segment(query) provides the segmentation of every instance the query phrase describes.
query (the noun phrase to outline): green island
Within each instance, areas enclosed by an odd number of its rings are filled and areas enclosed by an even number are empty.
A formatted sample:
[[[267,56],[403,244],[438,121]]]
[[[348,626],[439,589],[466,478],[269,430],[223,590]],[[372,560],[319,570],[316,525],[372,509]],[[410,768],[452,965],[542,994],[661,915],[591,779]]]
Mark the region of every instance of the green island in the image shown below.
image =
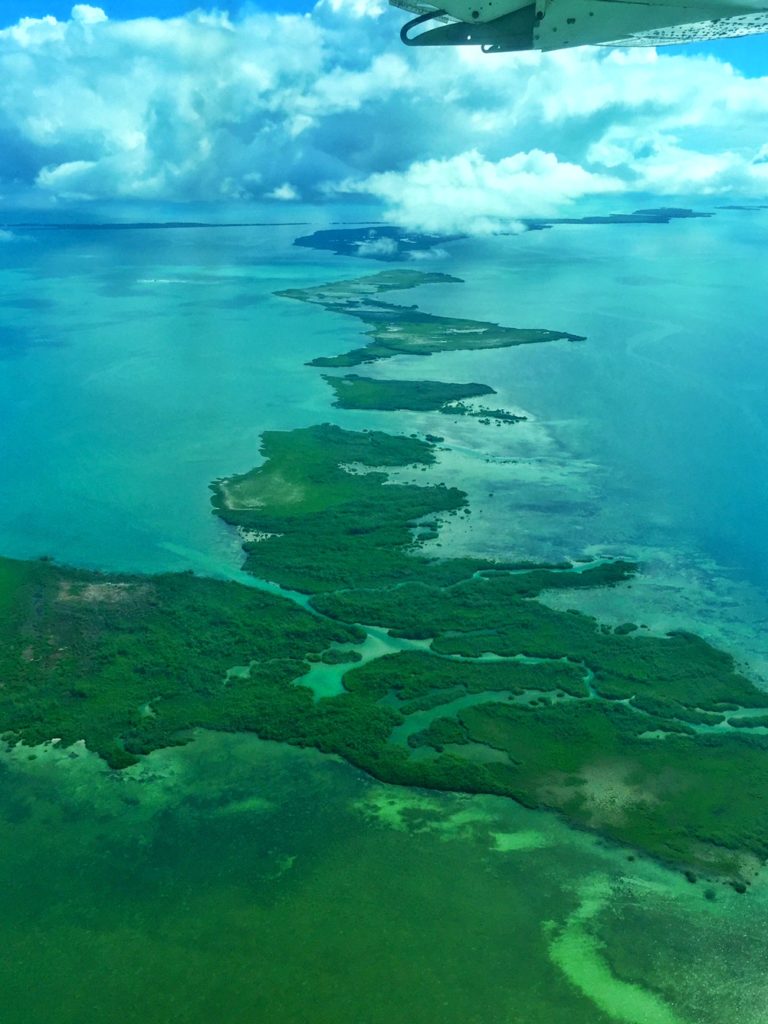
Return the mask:
[[[156,748],[188,742],[195,728],[241,731],[338,755],[386,783],[507,796],[528,807],[556,811],[570,824],[682,868],[688,876],[719,879],[744,892],[768,855],[768,732],[768,697],[736,669],[732,658],[687,631],[658,636],[630,621],[612,628],[581,612],[554,610],[539,599],[546,591],[619,586],[633,579],[639,566],[621,559],[543,564],[435,557],[425,541],[440,535],[441,522],[468,509],[467,495],[459,488],[402,481],[398,474],[434,464],[437,446],[430,439],[322,425],[262,434],[261,465],[211,484],[213,511],[240,532],[252,586],[182,574],[139,577],[87,572],[53,564],[0,559],[0,733],[10,742],[83,742],[118,769]],[[322,668],[323,690],[312,688],[317,667]]]
[[[415,411],[436,411],[448,415],[476,417],[487,423],[492,419],[502,422],[514,423],[524,421],[526,417],[513,414],[503,409],[493,409],[483,406],[470,406],[463,400],[496,393],[487,385],[477,383],[461,384],[428,380],[393,380],[368,378],[353,373],[342,377],[324,375],[323,379],[334,389],[336,397],[333,404],[337,407],[346,409],[392,411],[402,410]]]
[[[448,404],[466,399],[495,393],[491,387],[479,383],[460,384],[427,380],[399,380],[375,379],[352,374],[341,377],[324,375],[323,379],[335,390],[335,406],[346,409],[394,411],[398,410],[425,411],[443,410]]]
[[[233,582],[225,582],[184,574],[149,576],[108,575],[58,566],[46,560],[26,562],[0,558],[0,727],[7,738],[33,745],[56,738],[65,747],[81,740],[116,769],[135,763],[139,754],[187,741],[193,728],[260,731],[275,712],[291,716],[290,702],[311,703],[306,691],[289,683],[305,671],[307,656],[320,657],[336,643],[360,643],[362,631],[312,616],[288,600]]]
[[[312,359],[309,365],[321,367],[348,367],[393,357],[400,354],[423,355],[460,350],[480,350],[559,340],[584,341],[584,337],[567,333],[535,328],[510,328],[483,321],[439,316],[422,312],[415,306],[402,306],[378,300],[376,295],[393,290],[405,290],[427,284],[462,283],[460,279],[441,273],[424,273],[406,270],[385,271],[359,279],[346,280],[304,289],[290,289],[279,291],[276,295],[319,305],[328,311],[356,317],[370,329],[364,333],[372,339],[366,346],[335,356]]]

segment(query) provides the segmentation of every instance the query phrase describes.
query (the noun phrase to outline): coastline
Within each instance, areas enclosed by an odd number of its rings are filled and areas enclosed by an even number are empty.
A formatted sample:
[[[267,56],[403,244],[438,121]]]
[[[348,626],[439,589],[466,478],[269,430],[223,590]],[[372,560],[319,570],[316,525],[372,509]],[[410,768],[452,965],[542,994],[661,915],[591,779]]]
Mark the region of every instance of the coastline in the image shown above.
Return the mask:
[[[238,733],[191,731],[188,744],[141,755],[139,765],[115,773],[81,747],[15,747],[0,819],[6,853],[4,937],[9,963],[29,963],[28,972],[8,971],[6,1005],[11,1024],[63,1013],[82,1016],[83,952],[100,1020],[117,1012],[142,1024],[166,1021],[182,990],[191,1023],[209,1021],[212,976],[228,984],[218,990],[217,1011],[246,1024],[254,1004],[304,1013],[309,997],[319,1024],[345,1022],[369,1011],[386,1019],[493,1021],[545,1013],[550,1024],[627,1024],[634,1000],[619,1000],[616,1018],[605,1009],[624,984],[650,993],[686,1024],[762,1024],[766,876],[763,870],[744,894],[684,875],[543,810],[529,811],[506,797],[471,796],[380,784],[335,756]],[[550,261],[542,298],[536,292],[539,262],[532,254],[547,232],[525,235],[525,279],[533,294],[515,292],[522,323],[541,322],[536,303],[558,291],[558,321],[591,336],[588,345],[533,346],[478,355],[402,356],[376,364],[376,374],[455,381],[489,380],[530,419],[502,430],[433,413],[333,412],[342,428],[441,434],[433,465],[387,470],[393,482],[419,484],[458,480],[473,511],[438,518],[438,535],[421,546],[428,555],[548,561],[627,556],[644,563],[642,575],[612,588],[563,593],[560,611],[578,604],[612,626],[637,619],[657,633],[684,626],[738,655],[740,630],[759,625],[759,595],[745,595],[737,569],[673,544],[674,532],[651,531],[644,548],[600,511],[616,504],[604,477],[617,468],[584,430],[553,370],[565,363],[571,391],[583,396],[601,384],[578,371],[599,346],[614,382],[619,364],[605,338],[621,338],[629,320],[584,324],[573,302],[589,274],[602,290],[607,281],[599,266],[588,264],[573,294]],[[148,482],[141,494],[173,513],[160,530],[144,529],[142,563],[154,568],[152,546],[163,543],[175,566],[270,588],[239,570],[241,537],[216,516],[201,537],[186,528],[214,475],[255,465],[262,428],[290,430],[327,418],[329,394],[317,371],[295,372],[292,363],[353,345],[352,320],[275,298],[268,333],[283,346],[279,371],[297,380],[270,405],[262,396],[274,380],[254,338],[234,349],[230,372],[243,382],[241,403],[216,375],[228,365],[229,312],[216,313],[221,342],[212,360],[207,337],[192,348],[212,371],[201,396],[210,395],[214,382],[232,408],[223,442],[212,433],[178,450],[156,430],[164,473],[172,451],[181,479],[198,457],[197,481],[170,494]],[[57,507],[64,545],[79,526],[85,540],[69,561],[136,565],[120,531],[143,521],[129,491],[110,486],[107,472],[94,476],[76,505]],[[488,282],[511,272],[500,249],[490,264],[461,268],[472,288],[444,288],[425,308],[504,321],[504,309]],[[284,268],[276,289],[299,275],[322,282],[331,265],[318,261]],[[111,496],[109,543],[98,544],[99,523],[90,517],[104,490]],[[46,526],[23,490],[15,495],[15,511]],[[128,373],[124,384],[134,409],[143,380]],[[162,394],[148,395],[165,417],[175,413]],[[315,661],[326,672],[337,693],[339,667]],[[186,343],[178,370],[194,370]],[[350,261],[337,260],[340,277],[356,272]],[[635,504],[615,514],[643,521]],[[62,471],[78,468],[56,448]],[[571,237],[589,228],[560,231],[565,248]],[[641,230],[650,255],[654,228]],[[19,366],[8,365],[12,380],[24,381]],[[41,892],[34,921],[27,902]],[[537,600],[547,605],[557,592],[544,591]],[[134,467],[128,459],[119,469],[128,479]],[[174,304],[190,296],[175,287]],[[43,458],[35,474],[50,475]]]
[[[740,892],[753,880],[739,869],[741,844],[762,860],[768,855],[768,827],[745,828],[746,805],[734,805],[726,822],[710,819],[699,779],[709,773],[711,786],[727,786],[728,774],[747,762],[759,774],[754,755],[767,742],[763,728],[732,728],[727,714],[750,709],[765,711],[766,698],[734,670],[732,660],[689,633],[654,636],[629,618],[612,628],[588,616],[537,601],[541,592],[627,586],[639,566],[610,558],[583,565],[429,557],[427,541],[440,544],[441,516],[472,515],[465,492],[438,484],[391,480],[389,469],[426,469],[436,462],[435,442],[370,430],[354,431],[323,424],[262,435],[262,465],[246,473],[219,479],[211,485],[215,513],[240,532],[247,571],[289,591],[303,592],[320,620],[302,620],[306,641],[282,620],[306,616],[263,594],[242,597],[220,585],[159,576],[143,589],[135,581],[115,583],[122,600],[96,602],[91,596],[113,585],[100,578],[39,565],[33,573],[46,594],[44,618],[75,672],[94,659],[112,673],[108,615],[81,652],[71,639],[75,622],[93,615],[93,605],[120,604],[139,622],[145,615],[162,641],[160,651],[132,649],[137,669],[147,655],[161,682],[174,673],[178,604],[188,607],[216,657],[193,677],[151,701],[137,689],[139,719],[126,708],[111,714],[111,727],[92,715],[90,680],[74,696],[88,699],[76,710],[64,705],[56,731],[73,742],[80,714],[88,743],[117,768],[166,743],[183,742],[188,729],[212,724],[341,754],[382,781],[462,791],[505,794],[526,805],[557,810],[573,823],[692,870],[727,879]],[[246,647],[233,627],[245,601],[295,640],[280,669]],[[413,641],[429,640],[428,650],[405,650],[370,661],[332,649],[330,642],[359,643],[367,637],[361,622]],[[318,703],[302,684],[301,662],[341,666],[337,691]],[[21,682],[38,673],[53,683],[58,661],[34,626]],[[643,780],[626,786],[617,812],[595,801],[595,781],[612,761],[617,776]],[[403,285],[402,275],[389,274],[337,285],[334,295],[354,296]],[[425,728],[399,733],[414,697],[436,708]],[[578,678],[553,688],[546,675],[558,661]],[[223,657],[228,688],[220,692],[213,685],[216,659]],[[440,693],[458,687],[483,699],[455,702]],[[46,738],[24,721],[24,711],[15,727],[28,739]],[[382,315],[399,319],[401,307],[382,306]],[[475,335],[464,331],[463,347],[474,348]],[[417,271],[408,273],[408,288],[420,281]],[[519,657],[529,664],[521,683]],[[435,393],[449,386],[424,381]],[[399,385],[389,380],[384,390],[391,395]],[[318,288],[324,307],[328,286]],[[422,327],[431,338],[431,319]]]

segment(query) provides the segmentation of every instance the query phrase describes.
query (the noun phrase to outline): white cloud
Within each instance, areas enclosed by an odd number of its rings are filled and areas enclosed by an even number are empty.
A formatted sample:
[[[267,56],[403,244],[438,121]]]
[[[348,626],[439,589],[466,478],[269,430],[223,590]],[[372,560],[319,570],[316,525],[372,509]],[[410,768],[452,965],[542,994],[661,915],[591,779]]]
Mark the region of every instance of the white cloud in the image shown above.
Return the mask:
[[[378,18],[387,10],[387,0],[319,0],[315,8],[316,12],[321,14],[326,10],[335,15],[347,16],[355,18]]]
[[[107,16],[103,9],[93,6],[85,4],[77,4],[72,9],[71,15],[73,21],[88,25],[98,24],[107,20]]]
[[[362,241],[358,243],[356,247],[358,255],[368,257],[385,256],[394,255],[398,250],[398,246],[396,240],[390,237],[384,236],[368,241]]]
[[[265,194],[265,198],[287,201],[295,200],[299,198],[299,193],[291,184],[286,182],[270,191]]]
[[[575,164],[560,162],[554,154],[535,150],[504,158],[496,162],[488,161],[476,149],[445,160],[432,160],[414,163],[404,172],[376,173],[359,182],[346,182],[338,186],[339,191],[366,192],[385,201],[387,218],[430,232],[453,231],[485,234],[501,230],[515,230],[521,217],[554,215],[563,205],[586,195],[622,191],[622,182],[606,175],[594,174]]]
[[[321,0],[311,15],[247,14],[236,20],[216,8],[172,19],[109,20],[99,6],[76,4],[69,20],[25,18],[0,34],[0,187],[8,195],[176,200],[321,198],[342,193],[375,195],[402,224],[437,231],[488,230],[527,215],[550,215],[587,194],[645,190],[666,194],[765,194],[768,126],[768,79],[747,79],[725,63],[702,57],[666,56],[652,51],[577,50],[551,54],[484,55],[473,48],[410,50],[401,46],[396,34],[404,16],[378,0]]]
[[[630,168],[634,187],[639,190],[651,192],[658,195],[711,194],[733,191],[749,194],[763,193],[768,188],[768,165],[764,162],[763,147],[758,146],[746,152],[730,150],[711,152],[682,145],[678,136],[658,130],[633,131],[623,126],[615,126],[588,150],[587,157],[592,163],[615,169]]]
[[[16,25],[0,30],[0,40],[6,39],[11,40],[24,48],[42,45],[49,42],[59,42],[66,36],[66,26],[54,17],[49,15],[39,19],[28,17],[22,18]]]

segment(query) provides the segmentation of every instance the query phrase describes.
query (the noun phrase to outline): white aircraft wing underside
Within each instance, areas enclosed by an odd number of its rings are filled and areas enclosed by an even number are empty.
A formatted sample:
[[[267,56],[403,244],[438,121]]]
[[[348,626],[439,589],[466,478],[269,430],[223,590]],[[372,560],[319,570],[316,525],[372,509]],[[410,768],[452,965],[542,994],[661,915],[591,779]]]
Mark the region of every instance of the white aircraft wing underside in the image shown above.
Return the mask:
[[[537,0],[533,44],[536,49],[549,50],[588,44],[619,45],[656,45],[660,42],[679,42],[713,38],[732,34],[732,22],[739,21],[739,35],[749,26],[748,31],[764,31],[768,26],[768,13],[755,11],[751,5],[678,0],[670,3],[638,0]]]
[[[723,18],[712,21],[704,21],[659,28],[618,40],[611,41],[608,45],[621,46],[658,46],[736,37],[764,33],[768,32],[768,13],[753,13],[740,16]]]
[[[418,15],[401,30],[401,39],[409,45],[481,45],[486,52],[532,49],[547,51],[586,45],[619,46],[655,46],[741,36],[768,32],[768,0],[441,0],[410,0],[390,0],[391,4]],[[413,29],[428,29],[414,36]]]
[[[447,23],[460,20],[446,13],[440,14],[434,3],[430,3],[425,0],[389,0],[390,5],[417,15],[421,15],[433,11],[434,15],[433,20],[440,23]],[[439,0],[435,1],[439,4]]]

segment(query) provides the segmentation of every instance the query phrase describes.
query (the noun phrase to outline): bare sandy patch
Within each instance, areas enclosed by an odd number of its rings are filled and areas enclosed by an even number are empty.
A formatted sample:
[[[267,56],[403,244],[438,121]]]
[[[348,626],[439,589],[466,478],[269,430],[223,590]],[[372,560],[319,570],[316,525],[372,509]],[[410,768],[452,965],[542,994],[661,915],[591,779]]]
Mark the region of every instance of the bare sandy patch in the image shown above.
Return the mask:
[[[244,544],[254,544],[261,543],[272,538],[283,536],[283,534],[273,532],[250,529],[239,527],[238,530]]]
[[[221,481],[219,486],[227,507],[232,510],[240,510],[255,509],[275,505],[298,505],[304,501],[306,495],[305,488],[299,484],[286,478],[280,473],[273,473],[268,475],[250,478],[235,482],[228,480]]]
[[[81,587],[73,587],[72,581],[60,581],[57,597],[58,601],[96,604],[96,603],[119,604],[135,598],[146,592],[147,588],[136,584],[108,582],[86,584]]]
[[[631,762],[605,761],[585,766],[578,773],[578,785],[568,785],[566,776],[561,773],[549,777],[538,790],[544,799],[557,805],[565,805],[575,796],[581,797],[589,814],[588,824],[593,827],[608,824],[618,825],[624,823],[626,810],[641,804],[648,806],[659,803],[659,797],[648,788],[629,780],[636,766]]]
[[[712,864],[714,870],[719,873],[725,862],[729,862],[730,869],[736,877],[746,882],[754,881],[762,870],[763,864],[759,857],[755,854],[745,850],[735,850],[703,842],[695,844],[694,851],[697,861],[704,864]]]

